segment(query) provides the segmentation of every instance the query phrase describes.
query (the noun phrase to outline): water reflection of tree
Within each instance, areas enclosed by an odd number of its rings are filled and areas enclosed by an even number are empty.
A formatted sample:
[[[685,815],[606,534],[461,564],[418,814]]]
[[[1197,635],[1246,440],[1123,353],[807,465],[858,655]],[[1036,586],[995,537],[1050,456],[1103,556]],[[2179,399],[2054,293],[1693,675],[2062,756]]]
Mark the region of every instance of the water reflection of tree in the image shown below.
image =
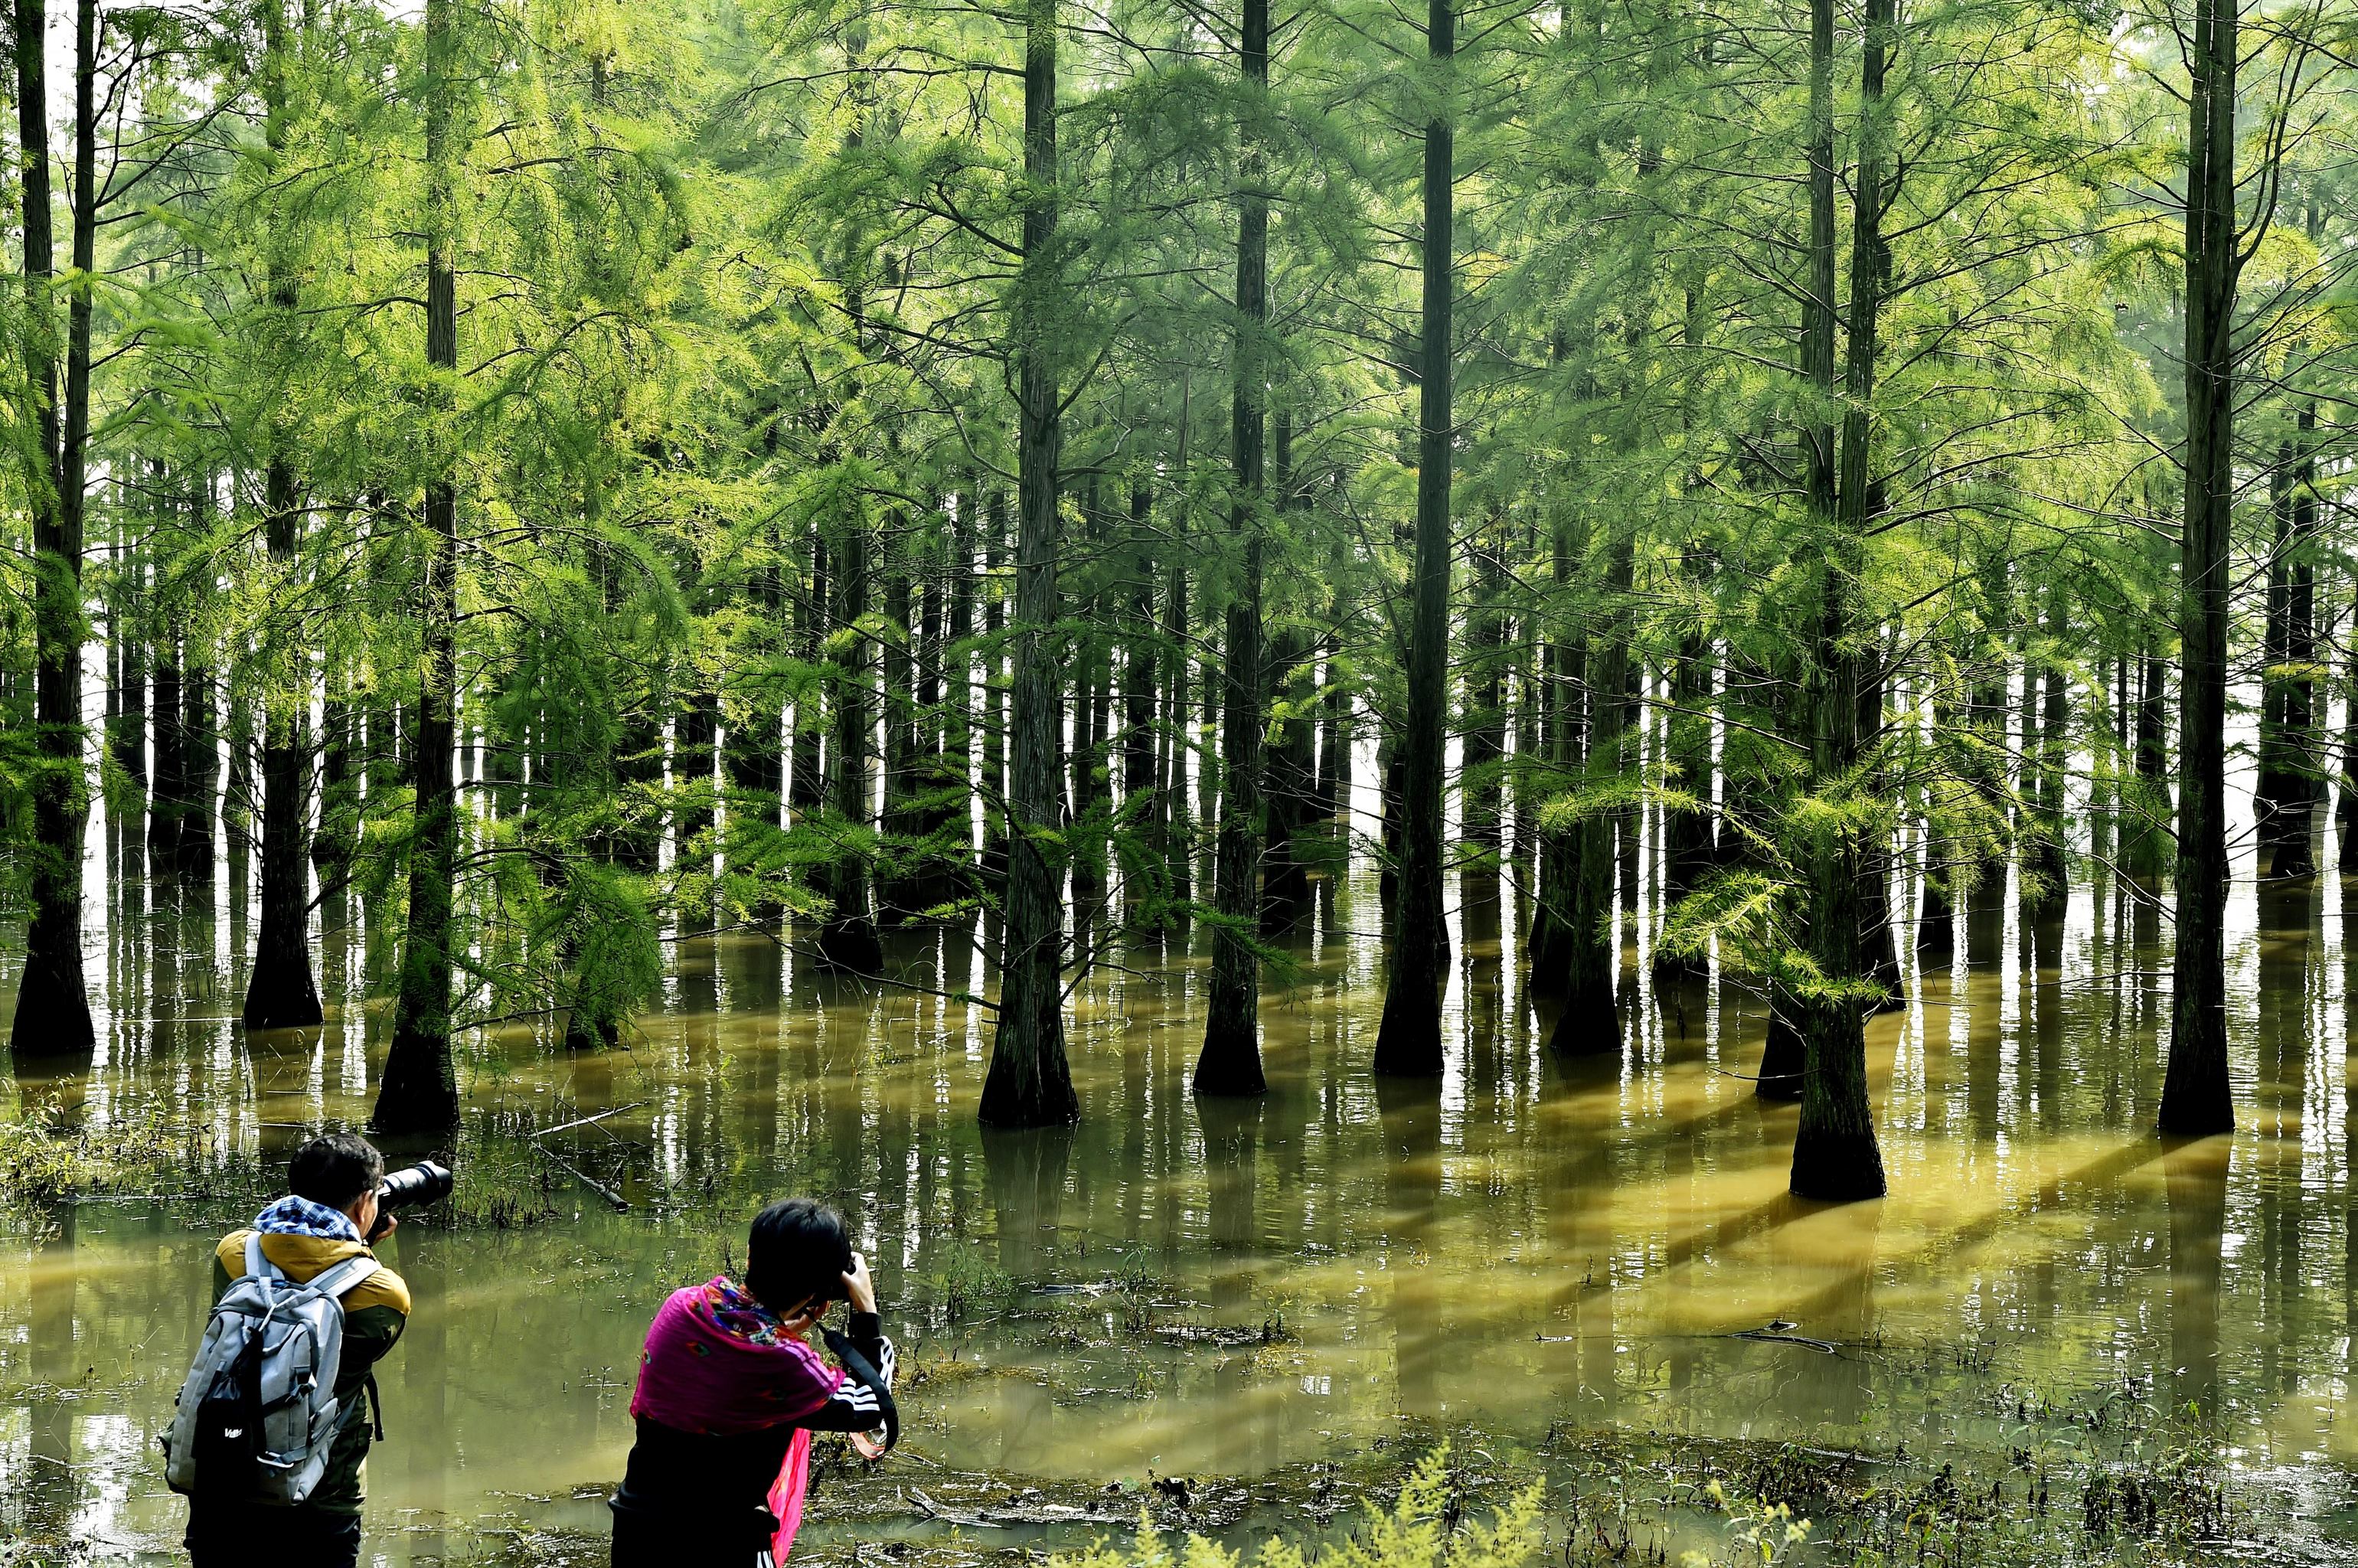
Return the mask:
[[[2221,1389],[2219,1316],[2227,1178],[2232,1139],[2223,1135],[2173,1144],[2163,1156],[2169,1217],[2170,1340],[2171,1364],[2175,1384],[2171,1402],[2177,1409],[2195,1405],[2207,1420],[2217,1416]]]
[[[995,1217],[1001,1269],[1018,1283],[1040,1282],[1052,1273],[1055,1235],[1062,1226],[1066,1182],[1076,1136],[1072,1128],[1014,1129],[984,1127],[979,1130],[989,1196]],[[1049,1451],[1055,1408],[1048,1387],[1037,1382],[1018,1379],[1006,1384],[998,1411],[999,1465],[1018,1473],[1036,1468],[1039,1454]]]
[[[27,1318],[27,1366],[33,1386],[26,1398],[29,1459],[20,1501],[27,1540],[65,1544],[70,1538],[80,1491],[73,1438],[71,1390],[81,1378],[76,1363],[77,1209],[70,1204],[59,1206],[48,1216],[33,1253]]]
[[[1195,1104],[1203,1129],[1208,1214],[1208,1239],[1217,1255],[1212,1268],[1209,1305],[1216,1325],[1233,1326],[1249,1307],[1261,1243],[1258,1174],[1265,1104],[1262,1098],[1197,1097]],[[1256,1380],[1253,1360],[1249,1351],[1220,1350],[1213,1379],[1218,1407],[1239,1417],[1216,1422],[1213,1447],[1219,1467],[1229,1474],[1249,1473],[1258,1466],[1263,1422],[1243,1417]]]
[[[1431,1419],[1440,1413],[1439,1357],[1442,1308],[1430,1260],[1441,1183],[1441,1083],[1436,1079],[1379,1076],[1375,1081],[1384,1143],[1386,1273],[1388,1277],[1400,1409],[1403,1416]]]
[[[376,1370],[382,1387],[398,1391],[397,1418],[386,1421],[389,1439],[398,1444],[406,1478],[405,1501],[418,1512],[418,1533],[409,1537],[408,1553],[413,1561],[445,1561],[444,1530],[449,1506],[449,1472],[464,1450],[449,1409],[451,1314],[458,1301],[450,1285],[452,1239],[433,1227],[421,1223],[405,1227],[394,1236],[392,1263],[410,1289],[411,1311],[399,1343]],[[461,1341],[481,1346],[497,1341],[470,1331]]]

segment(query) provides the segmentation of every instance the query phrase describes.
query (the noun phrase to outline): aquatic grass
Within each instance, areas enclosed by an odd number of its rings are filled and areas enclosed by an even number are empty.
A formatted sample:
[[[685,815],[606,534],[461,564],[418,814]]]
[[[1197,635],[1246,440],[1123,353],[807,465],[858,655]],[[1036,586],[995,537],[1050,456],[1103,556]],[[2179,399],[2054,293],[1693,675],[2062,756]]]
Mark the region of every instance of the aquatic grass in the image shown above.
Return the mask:
[[[531,1140],[482,1119],[468,1125],[452,1154],[454,1183],[451,1195],[439,1208],[445,1221],[451,1228],[511,1229],[537,1224],[560,1217],[556,1184],[573,1181],[539,1154]]]
[[[940,1263],[919,1281],[924,1294],[931,1300],[945,1324],[958,1324],[1003,1309],[1019,1294],[1020,1287],[1014,1277],[990,1259],[977,1243],[947,1248]]]
[[[181,1121],[151,1113],[96,1125],[77,1117],[62,1101],[53,1098],[30,1103],[16,1116],[0,1120],[0,1210],[31,1214],[79,1199],[149,1197],[165,1202],[208,1204],[259,1196],[265,1183],[255,1161],[226,1150],[211,1124]]]

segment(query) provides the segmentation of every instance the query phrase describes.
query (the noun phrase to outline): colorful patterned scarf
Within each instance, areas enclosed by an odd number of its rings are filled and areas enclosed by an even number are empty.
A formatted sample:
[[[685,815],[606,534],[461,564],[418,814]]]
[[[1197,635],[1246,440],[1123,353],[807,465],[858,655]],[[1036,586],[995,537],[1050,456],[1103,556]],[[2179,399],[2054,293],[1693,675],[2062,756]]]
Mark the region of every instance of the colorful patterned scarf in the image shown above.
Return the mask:
[[[681,1289],[668,1297],[649,1328],[630,1412],[681,1432],[727,1436],[767,1429],[806,1419],[824,1406],[843,1380],[844,1373],[827,1367],[813,1346],[784,1332],[780,1317],[723,1276],[703,1285]],[[771,1548],[773,1562],[784,1563],[800,1521],[807,1479],[809,1433],[797,1431],[767,1502],[779,1525]]]
[[[339,1210],[291,1194],[276,1200],[255,1217],[253,1228],[265,1234],[298,1235],[334,1240],[363,1241],[352,1218]]]

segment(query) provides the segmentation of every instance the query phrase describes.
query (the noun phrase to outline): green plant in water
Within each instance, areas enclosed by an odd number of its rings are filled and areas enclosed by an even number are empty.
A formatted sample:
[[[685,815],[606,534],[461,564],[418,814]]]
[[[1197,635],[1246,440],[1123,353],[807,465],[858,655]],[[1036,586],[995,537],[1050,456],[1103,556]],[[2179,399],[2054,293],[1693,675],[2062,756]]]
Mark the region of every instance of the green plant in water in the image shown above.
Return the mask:
[[[1720,1555],[1690,1549],[1681,1555],[1681,1568],[1716,1568],[1724,1563],[1730,1568],[1747,1564],[1775,1565],[1791,1562],[1810,1538],[1810,1520],[1795,1518],[1790,1506],[1759,1498],[1731,1502],[1722,1484],[1715,1478],[1705,1487],[1710,1498],[1728,1514],[1726,1541]]]
[[[191,1201],[251,1195],[263,1184],[253,1162],[226,1157],[212,1128],[180,1123],[150,1114],[96,1127],[74,1119],[59,1100],[49,1099],[33,1103],[16,1119],[0,1121],[0,1208],[37,1209],[76,1197],[150,1195],[165,1199]]]
[[[950,1249],[946,1260],[927,1281],[946,1322],[962,1322],[1005,1303],[1016,1291],[1013,1277],[989,1260],[978,1247],[960,1246]]]
[[[1487,1522],[1466,1519],[1445,1444],[1429,1452],[1414,1465],[1390,1509],[1370,1507],[1362,1526],[1346,1539],[1309,1548],[1274,1538],[1250,1554],[1251,1568],[1524,1568],[1540,1555],[1542,1544],[1541,1516],[1542,1488],[1537,1482],[1513,1494]],[[1052,1557],[1050,1568],[1243,1568],[1247,1555],[1192,1534],[1175,1550],[1142,1516],[1139,1531],[1126,1547],[1096,1541],[1086,1552]]]

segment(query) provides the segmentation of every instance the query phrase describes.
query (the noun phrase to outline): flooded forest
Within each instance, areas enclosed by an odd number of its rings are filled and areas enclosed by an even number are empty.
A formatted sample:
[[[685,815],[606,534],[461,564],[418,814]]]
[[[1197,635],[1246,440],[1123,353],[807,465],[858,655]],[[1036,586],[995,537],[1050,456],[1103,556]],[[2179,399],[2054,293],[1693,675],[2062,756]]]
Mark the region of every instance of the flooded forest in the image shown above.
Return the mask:
[[[284,1191],[295,1150],[336,1129],[457,1174],[381,1245],[410,1303],[375,1404],[362,1562],[602,1563],[647,1320],[668,1292],[735,1270],[762,1205],[806,1193],[848,1216],[900,1353],[901,1447],[883,1460],[823,1439],[798,1555],[856,1568],[1030,1560],[1161,1568],[1184,1535],[1347,1568],[2358,1563],[2358,18],[2332,0],[1832,0],[1709,6],[1659,0],[11,0],[0,96],[0,1567],[185,1560],[157,1445],[211,1308],[215,1243]]]

